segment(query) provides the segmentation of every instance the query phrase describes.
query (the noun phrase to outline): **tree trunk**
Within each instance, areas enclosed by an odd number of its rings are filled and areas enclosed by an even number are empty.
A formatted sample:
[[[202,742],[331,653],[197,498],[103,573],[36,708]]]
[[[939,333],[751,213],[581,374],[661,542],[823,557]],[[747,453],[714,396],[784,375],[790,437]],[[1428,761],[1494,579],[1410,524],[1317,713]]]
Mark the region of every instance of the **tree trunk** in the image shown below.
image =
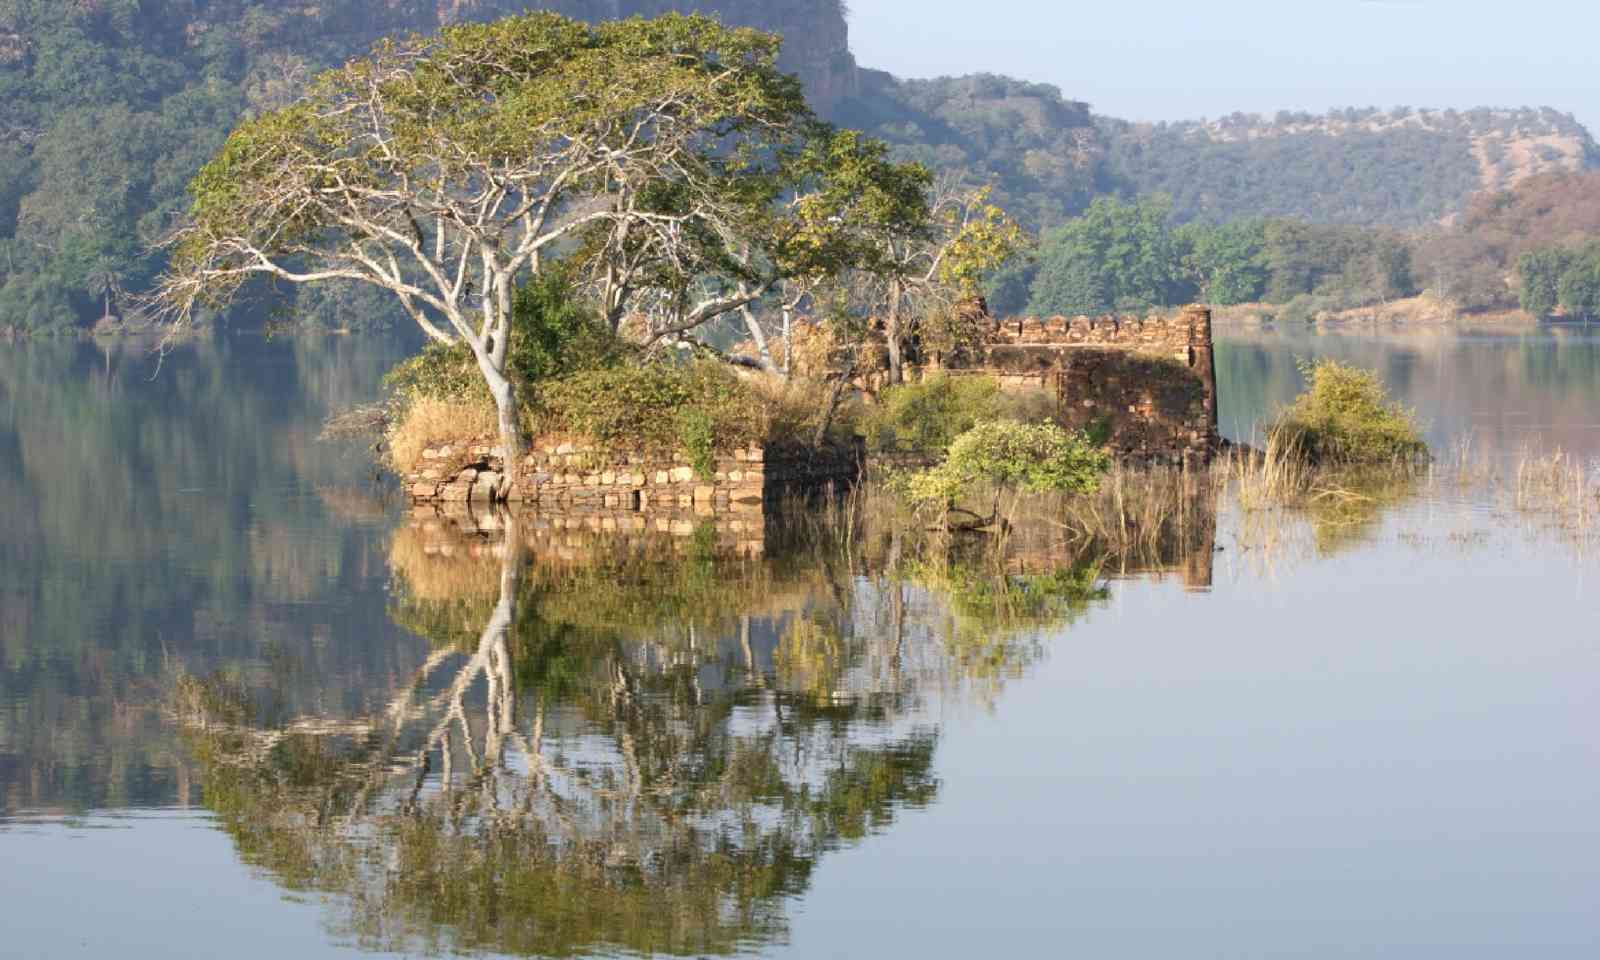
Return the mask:
[[[903,366],[900,324],[900,311],[901,289],[899,281],[891,281],[889,302],[885,330],[885,334],[890,366],[889,375],[889,385],[896,385],[902,382]]]
[[[740,309],[741,316],[744,321],[752,342],[756,349],[758,362],[763,370],[770,373],[779,372],[772,359],[766,334],[750,307],[746,306]]]
[[[492,357],[474,348],[475,355],[497,409],[499,439],[503,454],[503,470],[508,478],[514,477],[522,454],[522,442],[516,398],[515,384],[496,365]]]
[[[784,350],[784,358],[781,373],[786,380],[790,378],[793,368],[792,315],[793,311],[787,306],[783,309],[782,318],[782,338]]]

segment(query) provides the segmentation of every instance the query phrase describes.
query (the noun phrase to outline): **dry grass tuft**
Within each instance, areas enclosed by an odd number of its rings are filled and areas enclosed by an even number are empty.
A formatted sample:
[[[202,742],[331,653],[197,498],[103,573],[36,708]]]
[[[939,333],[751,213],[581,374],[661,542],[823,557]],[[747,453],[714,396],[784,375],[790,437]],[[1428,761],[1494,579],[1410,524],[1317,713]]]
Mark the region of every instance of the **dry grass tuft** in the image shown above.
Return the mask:
[[[1295,503],[1303,498],[1312,485],[1312,471],[1301,447],[1298,435],[1288,431],[1274,431],[1269,435],[1265,450],[1237,446],[1230,448],[1222,465],[1222,473],[1233,483],[1240,506],[1247,511],[1258,511]]]
[[[1558,449],[1552,453],[1540,456],[1526,451],[1517,462],[1511,491],[1516,509],[1526,514],[1550,516],[1569,534],[1584,535],[1593,530],[1600,515],[1600,472],[1564,451]]]
[[[390,425],[386,434],[386,445],[391,465],[402,474],[411,473],[427,446],[443,443],[469,442],[483,437],[498,435],[498,418],[492,405],[464,401],[417,397],[408,406],[402,418]]]

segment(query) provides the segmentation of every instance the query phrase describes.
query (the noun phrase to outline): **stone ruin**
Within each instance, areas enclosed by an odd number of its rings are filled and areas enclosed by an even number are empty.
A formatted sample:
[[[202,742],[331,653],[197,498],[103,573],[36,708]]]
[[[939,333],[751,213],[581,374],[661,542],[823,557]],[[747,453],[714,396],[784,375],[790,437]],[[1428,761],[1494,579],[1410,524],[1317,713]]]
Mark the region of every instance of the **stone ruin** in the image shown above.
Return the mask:
[[[1089,432],[1125,461],[1190,465],[1207,464],[1219,445],[1216,381],[1210,309],[1192,305],[1175,317],[1026,318],[991,321],[982,348],[958,357],[929,356],[906,369],[909,380],[936,374],[994,376],[1007,391],[1041,390],[1054,401],[1054,418],[1065,426]],[[815,449],[799,444],[768,444],[717,451],[712,463],[696,468],[687,452],[613,448],[570,437],[535,437],[521,463],[508,468],[494,437],[429,447],[404,481],[414,503],[519,503],[546,513],[628,516],[649,514],[698,520],[725,515],[759,515],[784,495],[846,489],[861,475],[866,457],[860,443]]]
[[[1175,317],[1021,318],[993,322],[985,345],[968,358],[929,358],[918,375],[939,371],[953,375],[993,375],[1006,391],[1042,390],[1054,399],[1056,419],[1068,428],[1083,429],[1102,439],[1121,460],[1191,464],[1206,464],[1219,446],[1216,381],[1210,309],[1191,305]]]

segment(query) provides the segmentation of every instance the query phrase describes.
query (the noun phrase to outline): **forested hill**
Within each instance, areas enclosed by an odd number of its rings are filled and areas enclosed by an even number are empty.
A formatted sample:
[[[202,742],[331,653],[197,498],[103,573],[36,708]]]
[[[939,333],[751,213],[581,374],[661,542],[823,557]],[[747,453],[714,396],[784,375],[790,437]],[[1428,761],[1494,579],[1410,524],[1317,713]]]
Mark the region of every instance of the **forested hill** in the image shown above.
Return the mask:
[[[1052,225],[1082,210],[1096,194],[1115,190],[1120,185],[1106,163],[1106,144],[1086,103],[1066,100],[1057,88],[988,74],[928,80],[901,80],[881,71],[859,70],[855,94],[833,105],[830,118],[841,124],[863,129],[895,145],[900,156],[921,160],[934,169],[958,172],[996,187],[996,200],[1021,221],[1035,227]]]
[[[1346,109],[1322,115],[1282,112],[1273,118],[1236,114],[1218,121],[1149,125],[1102,118],[1096,123],[1107,152],[1105,164],[1128,193],[1168,193],[1179,219],[1221,221],[1250,216],[1301,218],[1317,222],[1412,227],[1438,222],[1462,211],[1475,193],[1502,191],[1539,174],[1582,171],[1600,165],[1600,151],[1588,131],[1570,116],[1548,109],[1441,111],[1400,109],[1390,111]]]
[[[363,52],[380,36],[433,29],[463,19],[487,19],[540,6],[591,20],[692,8],[785,35],[783,66],[801,75],[813,104],[828,119],[867,130],[938,170],[996,185],[996,198],[1029,227],[1046,229],[1083,210],[1095,195],[1169,193],[1177,221],[1289,216],[1327,223],[1417,226],[1439,222],[1465,209],[1473,195],[1542,172],[1593,168],[1600,152],[1582,126],[1555,111],[1343,111],[1322,116],[1233,117],[1212,123],[1141,125],[1097,116],[1053,87],[988,75],[908,81],[855,65],[842,0],[437,0],[0,0],[0,331],[89,323],[121,312],[125,292],[143,289],[160,266],[149,246],[181,210],[185,184],[240,117],[286,104],[313,72]],[[299,290],[292,306],[304,319],[339,324],[388,314],[352,289]]]
[[[539,0],[157,0],[0,0],[0,328],[34,329],[88,322],[119,309],[123,291],[144,289],[160,265],[150,246],[182,207],[185,185],[241,116],[286,104],[314,72],[363,53],[380,37],[543,7],[590,20],[693,8],[718,15],[728,23],[772,29],[787,36],[782,63],[804,79],[813,102],[824,107],[854,93],[855,65],[849,54],[842,0]],[[351,306],[352,291],[307,291],[295,304],[301,312],[326,319],[373,314]]]

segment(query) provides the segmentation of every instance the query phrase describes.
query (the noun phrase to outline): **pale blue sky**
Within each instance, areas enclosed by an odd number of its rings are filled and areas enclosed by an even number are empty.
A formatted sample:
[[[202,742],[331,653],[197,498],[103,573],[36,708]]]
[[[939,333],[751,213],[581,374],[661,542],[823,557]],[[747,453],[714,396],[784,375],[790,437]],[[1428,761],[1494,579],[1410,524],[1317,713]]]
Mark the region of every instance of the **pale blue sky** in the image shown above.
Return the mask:
[[[1571,113],[1600,135],[1600,0],[1054,0],[851,0],[851,44],[861,64],[912,78],[989,71],[1058,85],[1068,98],[1090,101],[1097,113],[1142,120],[1185,119],[1232,113],[1374,105],[1384,107],[1550,106]]]

